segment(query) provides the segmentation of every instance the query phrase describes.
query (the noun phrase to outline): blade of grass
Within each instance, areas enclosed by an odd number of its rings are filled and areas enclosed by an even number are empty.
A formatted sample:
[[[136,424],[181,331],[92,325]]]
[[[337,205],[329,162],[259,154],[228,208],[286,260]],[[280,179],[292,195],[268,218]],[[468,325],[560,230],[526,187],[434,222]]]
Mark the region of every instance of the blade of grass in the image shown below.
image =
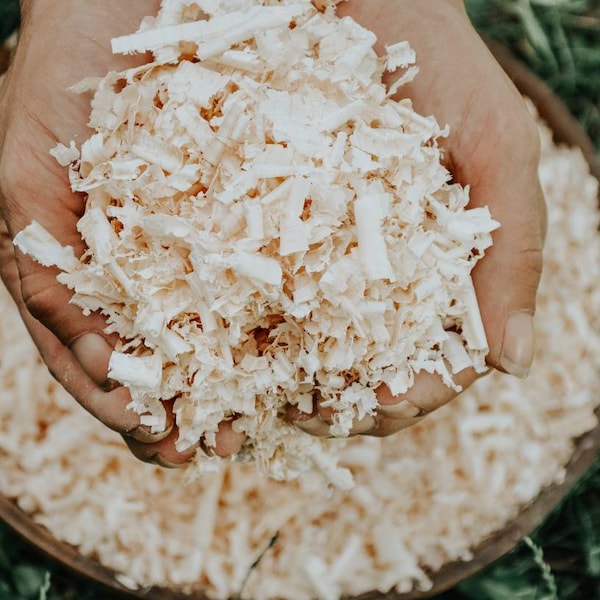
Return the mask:
[[[0,44],[11,35],[11,33],[17,29],[19,22],[19,4],[18,0],[0,0]]]

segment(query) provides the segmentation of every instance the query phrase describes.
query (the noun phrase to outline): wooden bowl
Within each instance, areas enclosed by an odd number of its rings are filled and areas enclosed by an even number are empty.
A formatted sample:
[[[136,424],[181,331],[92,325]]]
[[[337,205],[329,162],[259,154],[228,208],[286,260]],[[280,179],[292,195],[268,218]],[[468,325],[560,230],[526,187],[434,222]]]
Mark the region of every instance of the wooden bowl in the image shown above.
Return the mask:
[[[518,516],[501,530],[491,535],[473,550],[474,558],[468,562],[460,561],[449,563],[430,575],[434,587],[427,592],[414,591],[406,594],[372,592],[361,595],[358,600],[413,600],[429,598],[448,589],[485,567],[511,550],[524,537],[532,532],[548,515],[595,460],[600,446],[600,426],[576,440],[575,452],[566,468],[566,476],[563,483],[544,489],[535,500],[523,508]],[[22,537],[39,550],[84,579],[90,580],[106,588],[105,598],[135,598],[149,600],[206,600],[206,595],[199,593],[189,596],[168,589],[154,588],[132,591],[124,587],[115,577],[115,573],[94,560],[80,555],[76,548],[54,538],[47,529],[37,523],[11,500],[0,494],[0,518]],[[490,43],[490,48],[504,69],[523,95],[529,97],[535,104],[541,117],[551,127],[556,142],[580,148],[590,165],[591,172],[600,180],[600,162],[594,154],[592,143],[561,101],[536,77],[504,48]],[[0,69],[7,64],[6,55],[0,54]]]

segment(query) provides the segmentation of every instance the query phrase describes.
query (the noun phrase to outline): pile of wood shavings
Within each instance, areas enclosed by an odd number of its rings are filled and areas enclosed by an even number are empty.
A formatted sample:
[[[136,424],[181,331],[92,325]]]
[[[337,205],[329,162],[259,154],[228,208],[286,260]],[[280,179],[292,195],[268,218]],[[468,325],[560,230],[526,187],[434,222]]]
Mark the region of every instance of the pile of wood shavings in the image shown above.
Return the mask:
[[[431,583],[426,572],[453,560],[470,558],[470,549],[511,520],[543,487],[563,479],[565,465],[574,451],[572,439],[598,425],[593,412],[600,400],[600,252],[598,187],[579,151],[556,148],[544,129],[540,175],[548,205],[549,227],[536,316],[537,350],[532,372],[525,382],[496,372],[479,381],[456,400],[417,425],[388,439],[354,438],[348,442],[341,460],[355,474],[356,488],[319,498],[320,480],[316,474],[283,484],[259,476],[251,465],[222,463],[220,470],[186,486],[181,472],[167,471],[137,462],[123,446],[121,439],[84,412],[48,374],[5,291],[0,298],[0,347],[7,349],[0,358],[0,490],[47,527],[57,539],[66,540],[120,573],[119,579],[128,586],[156,584],[200,589],[216,600],[237,596],[252,564],[278,532],[280,536],[248,578],[243,596],[260,600],[333,600],[370,591],[428,589]]]
[[[235,428],[249,437],[237,460],[255,457],[261,470],[278,479],[292,478],[316,465],[334,485],[350,486],[348,472],[336,468],[332,443],[312,438],[285,421],[285,410],[290,404],[309,414],[315,397],[336,410],[331,435],[346,436],[353,422],[373,413],[378,403],[374,389],[384,382],[394,395],[407,391],[419,370],[440,374],[454,388],[453,374],[469,366],[483,371],[488,348],[469,272],[491,242],[490,232],[497,227],[486,208],[466,209],[469,191],[449,181],[435,140],[444,133],[433,118],[420,117],[408,101],[394,102],[388,97],[416,74],[414,51],[403,41],[390,47],[381,60],[372,49],[376,37],[349,18],[339,19],[331,7],[320,12],[311,1],[166,1],[157,17],[146,19],[139,32],[113,41],[115,52],[153,51],[153,63],[80,86],[95,88],[90,125],[96,132],[80,149],[57,147],[55,156],[70,167],[72,188],[87,195],[87,206],[78,228],[89,249],[80,261],[34,224],[16,238],[18,246],[45,264],[55,264],[65,271],[59,279],[75,291],[73,301],[87,311],[101,310],[108,317],[109,329],[127,341],[112,354],[109,376],[130,388],[133,408],[157,431],[165,426],[164,400],[174,398],[179,451],[196,445],[202,437],[212,446],[219,422],[235,417]],[[380,79],[384,70],[403,72],[388,91]],[[200,465],[212,467],[199,452]]]

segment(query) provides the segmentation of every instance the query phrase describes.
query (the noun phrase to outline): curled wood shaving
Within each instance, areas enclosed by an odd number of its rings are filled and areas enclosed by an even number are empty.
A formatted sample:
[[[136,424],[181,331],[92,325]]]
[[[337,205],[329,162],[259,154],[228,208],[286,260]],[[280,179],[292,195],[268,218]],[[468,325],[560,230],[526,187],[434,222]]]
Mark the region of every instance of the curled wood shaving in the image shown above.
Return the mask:
[[[255,458],[260,470],[287,480],[315,467],[338,486],[350,486],[349,472],[337,467],[333,445],[305,435],[285,420],[285,406],[296,405],[308,413],[315,394],[338,411],[331,432],[345,437],[353,421],[376,410],[375,387],[385,382],[394,394],[406,392],[418,371],[437,373],[455,390],[452,374],[470,366],[483,371],[487,345],[469,272],[491,243],[491,233],[497,226],[487,208],[468,209],[468,189],[450,183],[436,140],[446,134],[431,117],[416,115],[409,100],[393,101],[380,79],[384,70],[401,71],[395,89],[415,75],[415,54],[404,41],[389,47],[383,59],[374,53],[375,36],[353,21],[309,1],[207,0],[170,0],[155,18],[146,18],[138,32],[112,41],[114,52],[153,52],[154,60],[141,67],[84,83],[96,88],[89,122],[95,133],[82,145],[79,157],[62,147],[54,152],[60,163],[69,160],[72,189],[86,194],[86,211],[78,226],[88,249],[79,262],[55,257],[56,243],[32,244],[41,234],[37,223],[17,235],[16,244],[39,260],[61,267],[60,281],[75,291],[73,301],[85,311],[101,310],[123,341],[111,359],[111,377],[130,387],[133,411],[155,415],[156,429],[164,422],[161,401],[174,398],[180,451],[196,444],[203,435],[211,444],[219,422],[232,417],[249,438],[237,459]],[[198,470],[206,462],[198,454]]]

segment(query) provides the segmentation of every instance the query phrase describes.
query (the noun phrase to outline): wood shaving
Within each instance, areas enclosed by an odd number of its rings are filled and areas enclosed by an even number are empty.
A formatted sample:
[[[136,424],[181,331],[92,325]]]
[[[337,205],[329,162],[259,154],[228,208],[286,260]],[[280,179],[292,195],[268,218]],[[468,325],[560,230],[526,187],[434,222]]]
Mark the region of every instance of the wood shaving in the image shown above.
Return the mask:
[[[324,497],[320,476],[314,472],[284,484],[260,476],[253,465],[213,461],[214,472],[185,484],[185,474],[143,464],[132,457],[119,436],[95,420],[75,403],[49,374],[36,351],[7,292],[0,294],[0,455],[2,463],[0,490],[51,532],[54,537],[77,546],[82,555],[92,557],[118,572],[118,581],[132,588],[156,585],[201,592],[217,600],[240,596],[257,600],[327,600],[358,596],[373,590],[406,592],[431,587],[430,575],[447,562],[472,558],[473,548],[493,532],[502,529],[546,486],[562,480],[577,437],[598,425],[593,411],[600,401],[600,252],[598,186],[579,151],[554,147],[549,132],[542,127],[543,153],[539,172],[548,207],[549,226],[535,320],[538,343],[533,368],[527,381],[496,373],[478,381],[453,402],[413,427],[387,439],[353,437],[340,452],[341,465],[352,471],[356,483],[351,491],[334,490]],[[260,368],[262,357],[247,356],[244,369]],[[311,297],[313,287],[307,275],[302,296]],[[423,237],[415,247],[426,248],[428,241]]]
[[[53,152],[60,162],[71,159],[71,188],[86,194],[86,209],[78,227],[88,249],[77,264],[54,260],[54,241],[41,248],[37,223],[17,235],[14,243],[45,265],[53,262],[64,271],[58,279],[76,292],[72,300],[86,312],[101,310],[108,318],[108,332],[117,332],[123,341],[110,360],[110,376],[131,389],[133,410],[153,415],[163,424],[161,401],[173,398],[181,452],[204,438],[211,444],[219,422],[233,418],[249,439],[235,460],[255,459],[261,471],[277,478],[292,478],[317,466],[340,485],[351,485],[348,471],[335,468],[335,443],[313,439],[286,421],[285,410],[290,404],[309,411],[308,397],[317,395],[338,410],[330,433],[346,437],[354,420],[377,409],[374,388],[385,382],[394,394],[406,392],[421,369],[440,374],[448,385],[459,390],[451,376],[467,366],[483,372],[488,348],[469,272],[492,242],[491,232],[498,226],[486,208],[468,209],[468,189],[450,183],[436,140],[445,133],[432,117],[416,115],[409,100],[391,101],[381,80],[383,71],[413,66],[415,54],[404,41],[389,47],[387,56],[379,58],[372,49],[376,36],[349,18],[338,18],[330,7],[320,12],[311,1],[207,0],[169,0],[155,18],[146,18],[138,32],[112,41],[115,52],[154,52],[152,63],[83,85],[96,85],[89,124],[96,131],[80,149],[59,147]],[[201,472],[206,461],[199,451],[196,468]],[[413,78],[410,69],[400,79]]]

